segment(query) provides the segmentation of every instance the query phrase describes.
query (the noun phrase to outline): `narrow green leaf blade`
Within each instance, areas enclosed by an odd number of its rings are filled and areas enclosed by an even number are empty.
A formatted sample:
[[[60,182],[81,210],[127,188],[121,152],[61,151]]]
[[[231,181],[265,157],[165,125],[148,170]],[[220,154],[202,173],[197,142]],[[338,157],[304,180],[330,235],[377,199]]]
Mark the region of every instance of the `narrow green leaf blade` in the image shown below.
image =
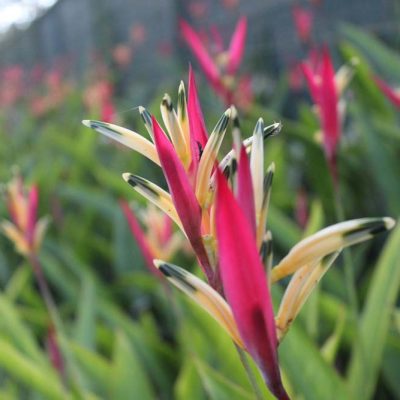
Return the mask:
[[[400,252],[400,225],[398,225],[388,241],[382,254],[379,260],[372,279],[363,311],[360,326],[360,334],[355,344],[349,368],[348,379],[349,385],[353,398],[362,399],[366,400],[372,398],[379,374],[386,340],[389,329],[391,316],[394,311],[395,304],[400,284],[400,270],[399,266]]]

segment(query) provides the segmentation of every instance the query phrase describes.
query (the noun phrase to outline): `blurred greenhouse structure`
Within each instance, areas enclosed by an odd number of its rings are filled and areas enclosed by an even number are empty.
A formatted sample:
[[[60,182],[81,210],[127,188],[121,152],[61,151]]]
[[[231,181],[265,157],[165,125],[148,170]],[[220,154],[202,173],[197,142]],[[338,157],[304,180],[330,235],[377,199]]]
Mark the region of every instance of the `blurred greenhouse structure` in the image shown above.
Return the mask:
[[[124,46],[133,42],[132,65],[129,71],[125,71],[122,78],[123,85],[146,82],[146,87],[161,85],[165,82],[175,82],[186,67],[189,54],[179,35],[178,20],[183,17],[194,26],[204,30],[217,25],[226,41],[239,15],[247,15],[250,27],[246,57],[247,69],[276,74],[284,66],[305,54],[300,42],[292,40],[296,36],[291,14],[293,4],[302,3],[289,0],[244,1],[232,0],[166,0],[150,2],[143,0],[60,0],[26,30],[12,32],[0,44],[0,66],[16,64],[28,66],[40,65],[48,69],[62,64],[77,78],[81,78],[91,70],[94,60],[100,58],[109,63],[117,62],[112,58],[113,51],[120,52],[123,59]],[[315,44],[332,43],[337,39],[334,33],[339,24],[355,24],[389,41],[400,32],[398,21],[400,17],[398,2],[391,0],[368,1],[360,0],[338,0],[316,1],[314,34]]]

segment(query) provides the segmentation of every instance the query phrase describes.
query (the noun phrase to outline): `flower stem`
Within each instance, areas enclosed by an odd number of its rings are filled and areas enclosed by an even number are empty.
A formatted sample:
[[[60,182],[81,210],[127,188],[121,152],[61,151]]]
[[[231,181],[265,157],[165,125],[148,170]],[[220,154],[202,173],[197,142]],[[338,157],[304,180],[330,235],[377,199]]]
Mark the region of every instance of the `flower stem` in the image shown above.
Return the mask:
[[[56,305],[43,272],[41,264],[37,254],[35,253],[28,254],[28,259],[33,269],[40,293],[47,309],[51,322],[55,330],[55,336],[57,345],[60,346],[62,356],[65,362],[66,370],[69,371],[70,376],[74,376],[74,380],[79,386],[74,385],[76,391],[80,392],[80,387],[82,387],[82,383],[78,373],[71,367],[73,364],[73,356],[67,347],[66,341],[65,343],[62,337],[65,337],[63,324]],[[65,377],[61,371],[59,371],[61,378],[65,383],[66,375]]]
[[[344,265],[345,281],[348,298],[354,318],[356,319],[358,314],[358,304],[354,272],[354,266],[352,258],[349,249],[344,249],[343,252],[344,261]],[[336,218],[340,221],[344,221],[345,217],[340,196],[338,189],[335,193],[335,204]]]
[[[257,400],[263,400],[263,396],[260,388],[258,384],[255,376],[249,364],[247,359],[246,354],[242,348],[240,348],[236,343],[235,346],[242,364],[248,376],[251,385],[255,394]]]

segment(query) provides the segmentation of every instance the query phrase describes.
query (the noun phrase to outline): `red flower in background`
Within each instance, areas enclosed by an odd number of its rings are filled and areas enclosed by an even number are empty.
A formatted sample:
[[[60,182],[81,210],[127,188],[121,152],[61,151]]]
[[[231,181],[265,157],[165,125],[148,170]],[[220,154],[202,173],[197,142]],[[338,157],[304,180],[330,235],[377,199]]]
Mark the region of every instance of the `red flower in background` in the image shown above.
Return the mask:
[[[392,87],[379,77],[375,76],[374,78],[375,82],[382,92],[393,105],[400,109],[400,91]]]
[[[238,21],[233,34],[228,49],[224,51],[221,34],[215,26],[211,27],[211,32],[213,46],[209,49],[207,49],[199,33],[194,30],[186,21],[180,20],[180,28],[182,36],[196,58],[206,78],[214,90],[223,100],[226,105],[234,104],[238,104],[245,109],[249,107],[253,100],[253,93],[251,89],[249,76],[241,77],[237,74],[244,55],[245,45],[247,34],[247,18],[243,17]],[[247,88],[243,93],[240,90],[240,85]]]
[[[24,93],[24,71],[22,67],[18,65],[14,65],[3,68],[0,72],[0,108],[8,108],[13,106],[16,102],[20,100]]]
[[[339,98],[335,78],[335,73],[331,57],[328,50],[325,48],[318,58],[317,62],[312,63],[306,62],[302,64],[303,73],[306,79],[312,100],[317,107],[322,133],[324,150],[331,174],[335,182],[337,182],[337,149],[341,134],[340,118],[339,113]]]
[[[311,39],[311,33],[313,25],[313,14],[311,10],[304,8],[300,7],[299,5],[295,4],[292,8],[292,14],[297,34],[301,42],[305,43],[309,43]]]

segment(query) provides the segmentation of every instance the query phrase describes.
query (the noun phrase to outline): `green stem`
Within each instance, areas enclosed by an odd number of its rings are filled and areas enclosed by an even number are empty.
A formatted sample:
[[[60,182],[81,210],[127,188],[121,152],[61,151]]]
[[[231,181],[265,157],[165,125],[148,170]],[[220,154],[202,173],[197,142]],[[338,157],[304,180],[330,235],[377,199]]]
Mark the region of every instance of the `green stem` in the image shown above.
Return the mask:
[[[251,385],[255,394],[257,400],[263,400],[263,396],[260,388],[258,384],[255,376],[248,362],[246,354],[242,348],[235,344],[235,346],[242,364],[248,376]]]
[[[60,347],[62,356],[65,363],[66,369],[78,384],[78,388],[74,388],[80,393],[79,387],[82,387],[82,383],[80,377],[72,366],[73,364],[73,356],[70,352],[65,341],[62,339],[65,337],[63,324],[54,300],[52,296],[39,259],[36,253],[32,253],[27,257],[33,269],[40,293],[46,306],[51,322],[55,330],[56,343]],[[65,376],[64,377],[60,371],[61,378],[64,380]]]
[[[350,306],[352,311],[353,316],[356,320],[357,318],[359,306],[358,304],[356,288],[354,270],[354,266],[350,250],[348,249],[343,249],[344,265],[344,269],[346,289]],[[345,217],[340,196],[338,189],[335,193],[335,204],[336,218],[340,221],[344,221]]]

